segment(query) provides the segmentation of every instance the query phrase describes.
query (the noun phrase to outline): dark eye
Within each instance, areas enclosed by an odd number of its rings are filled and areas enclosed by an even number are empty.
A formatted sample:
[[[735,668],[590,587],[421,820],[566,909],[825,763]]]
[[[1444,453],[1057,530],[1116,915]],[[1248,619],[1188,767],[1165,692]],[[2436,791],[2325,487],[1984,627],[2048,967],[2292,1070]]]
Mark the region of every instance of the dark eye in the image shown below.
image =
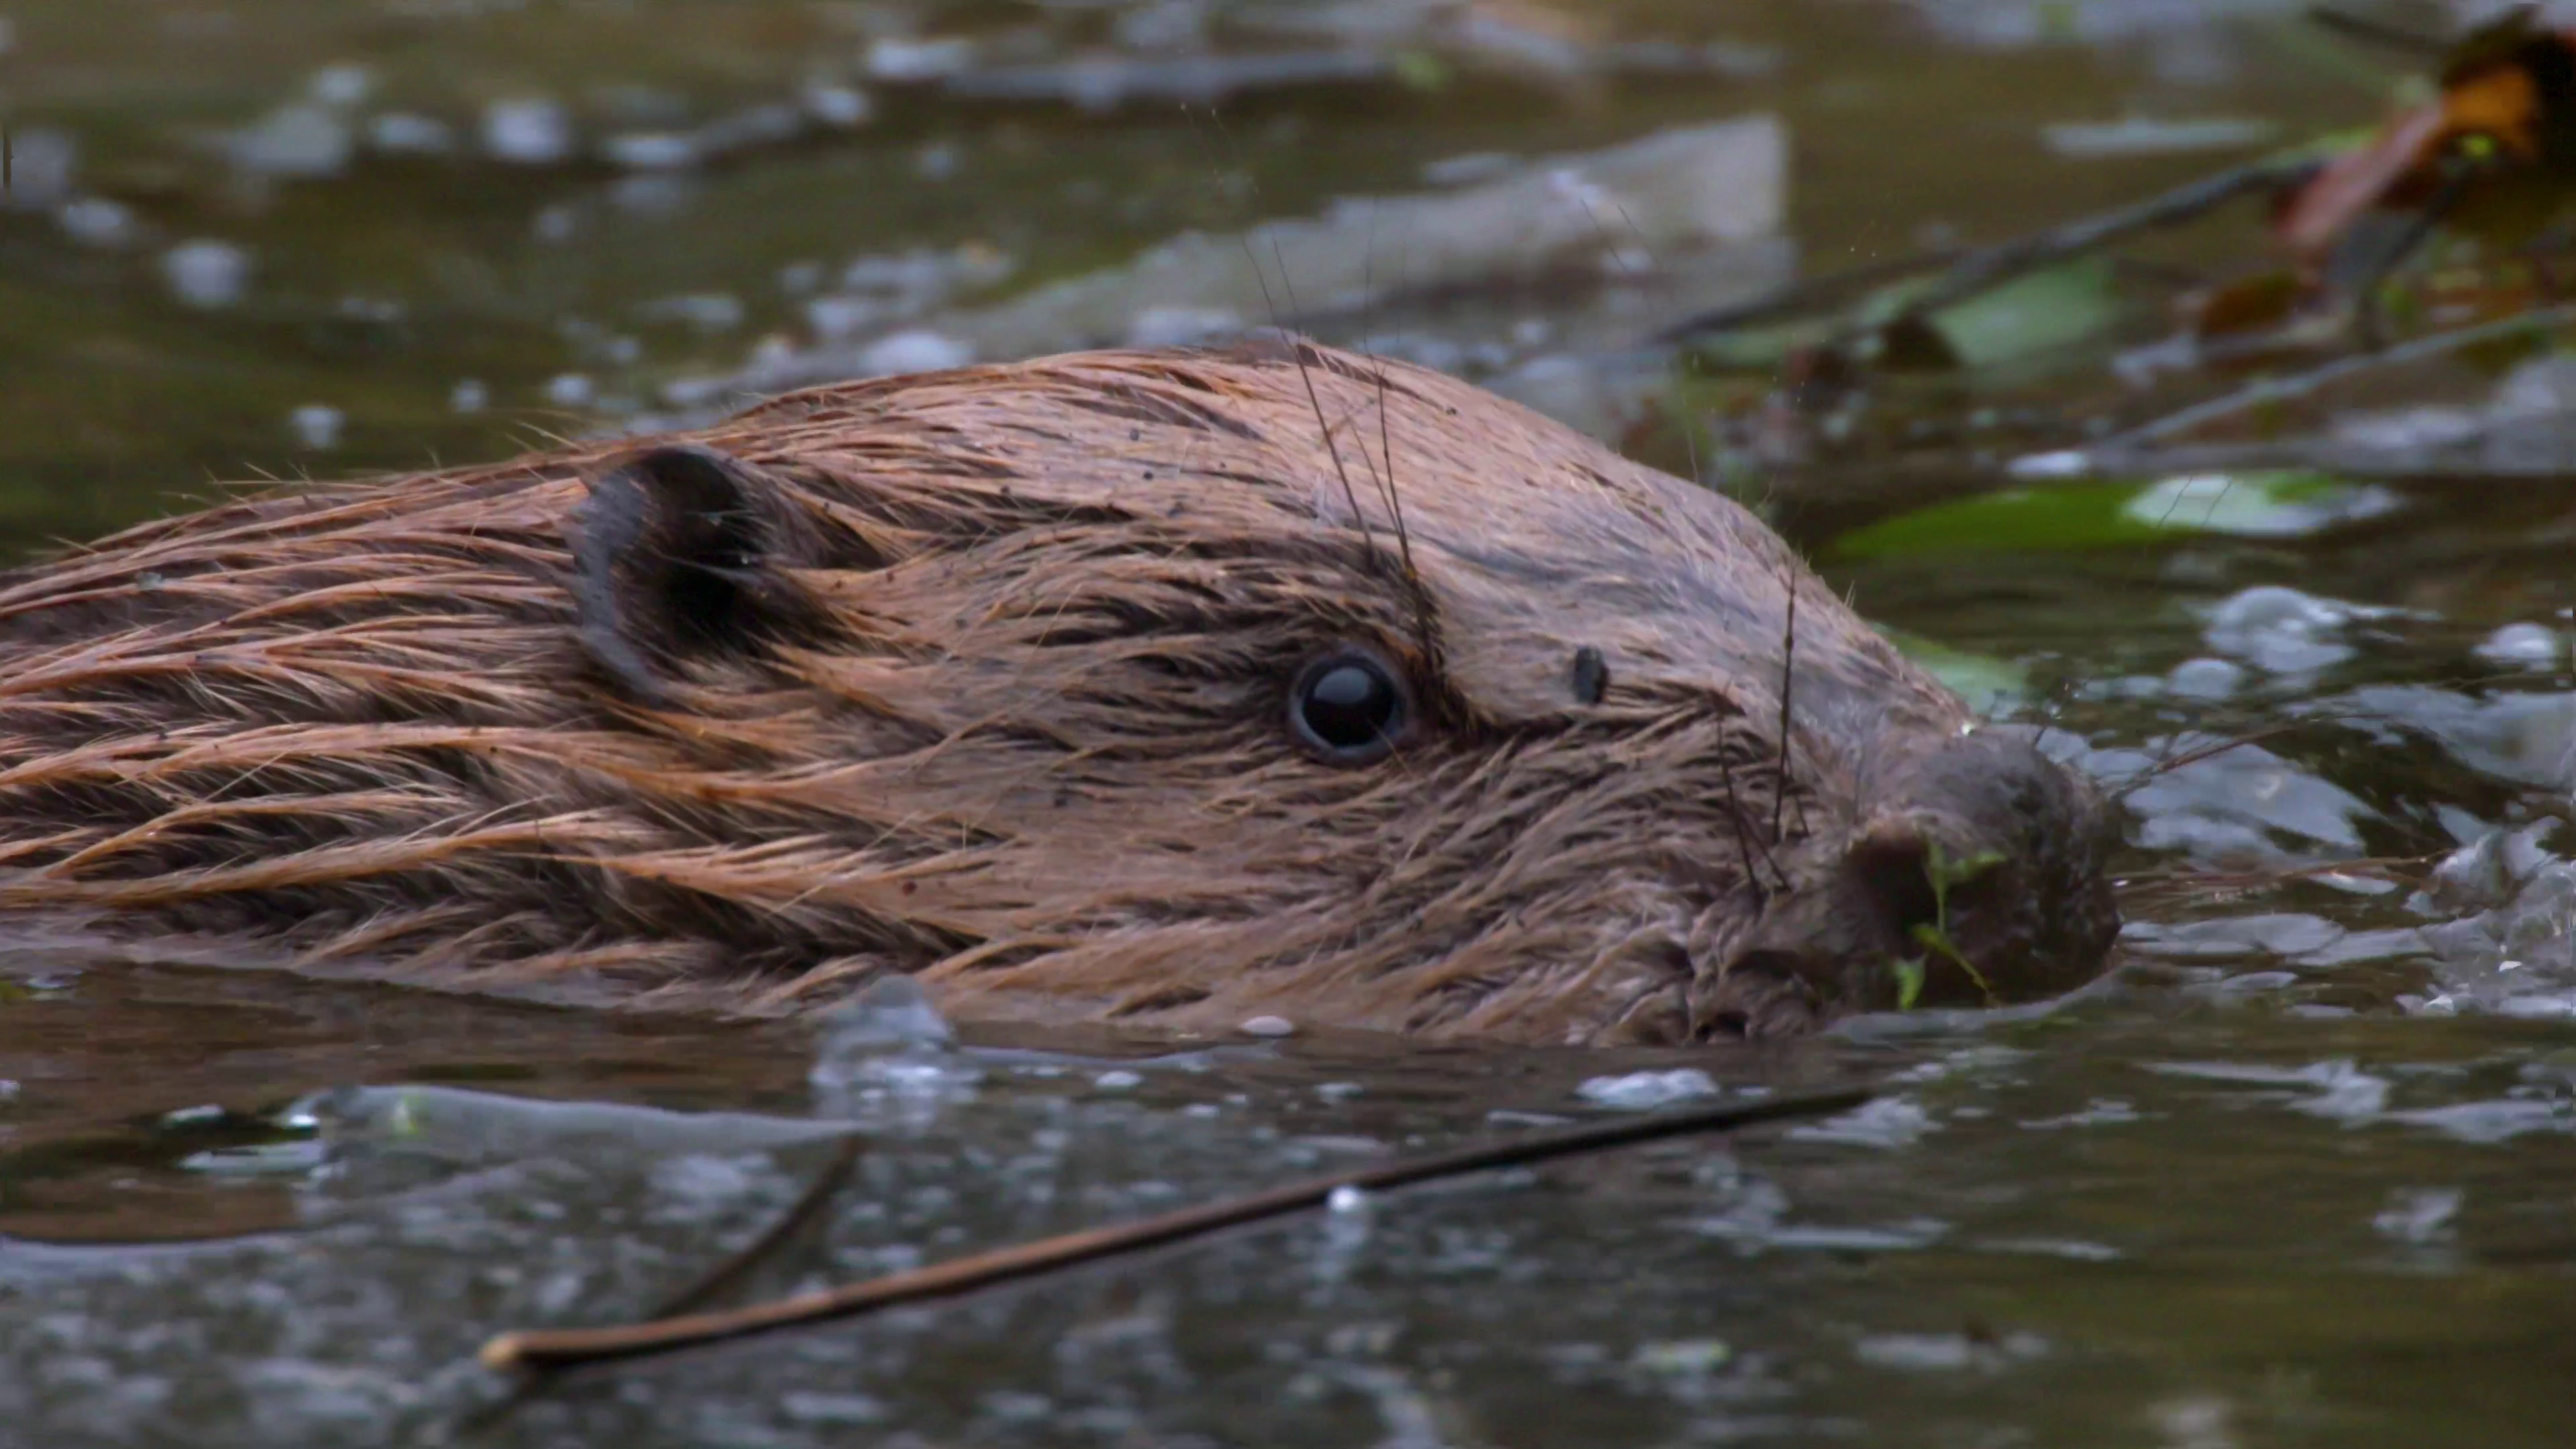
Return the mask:
[[[1290,691],[1288,712],[1291,731],[1301,744],[1324,760],[1338,764],[1366,764],[1386,756],[1406,731],[1410,721],[1411,699],[1400,677],[1389,665],[1371,653],[1346,646],[1311,661],[1298,675]]]

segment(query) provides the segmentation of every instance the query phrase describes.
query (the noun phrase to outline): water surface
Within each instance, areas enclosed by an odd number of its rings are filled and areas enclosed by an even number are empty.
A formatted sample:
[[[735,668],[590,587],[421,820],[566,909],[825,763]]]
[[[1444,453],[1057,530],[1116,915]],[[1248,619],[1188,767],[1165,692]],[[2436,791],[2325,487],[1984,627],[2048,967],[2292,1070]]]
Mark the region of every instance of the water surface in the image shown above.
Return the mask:
[[[1868,1079],[1888,1095],[1835,1122],[1662,1146],[1404,1194],[1045,1285],[570,1380],[471,1431],[490,1444],[1282,1444],[2563,1445],[2576,1397],[2576,876],[2558,856],[2574,723],[2561,485],[2408,480],[2347,520],[1994,553],[1924,534],[1902,548],[1847,547],[1893,486],[1869,473],[1777,481],[1779,512],[1872,618],[1940,651],[2105,780],[2134,781],[2123,967],[2104,987],[2044,1013],[1866,1022],[1822,1041],[1688,1056],[1432,1050],[1310,1036],[1223,1046],[988,1036],[862,1052],[848,1022],[748,1026],[608,1017],[386,989],[19,955],[0,965],[0,1425],[29,1444],[377,1445],[458,1437],[506,1388],[471,1359],[491,1332],[639,1313],[760,1230],[829,1154],[813,1124],[856,1121],[872,1144],[821,1225],[770,1259],[755,1292],[836,1282],[1368,1160],[1697,1093],[1749,1094]],[[498,457],[545,434],[650,426],[801,358],[920,358],[1050,282],[1111,277],[1056,346],[1135,326],[1155,291],[1118,281],[1147,247],[1326,213],[1342,197],[1432,195],[1677,128],[1769,114],[1786,138],[1780,224],[1710,260],[1650,254],[1634,275],[1437,278],[1335,326],[1479,375],[1586,378],[1677,308],[1958,237],[1989,238],[2137,196],[2246,154],[2060,155],[2042,128],[2144,115],[2263,122],[2282,138],[2368,119],[2379,99],[2282,28],[2291,7],[1854,0],[1485,10],[1480,30],[1429,6],[636,4],[630,6],[30,4],[0,34],[18,160],[0,230],[0,529],[21,549],[149,516],[222,480]],[[1935,461],[1956,488],[1997,488],[2003,453],[1972,439]],[[2172,241],[2177,266],[2253,246],[2252,222]],[[2258,744],[2159,772],[2197,741],[2251,736]],[[1261,56],[1207,80],[1174,58]]]

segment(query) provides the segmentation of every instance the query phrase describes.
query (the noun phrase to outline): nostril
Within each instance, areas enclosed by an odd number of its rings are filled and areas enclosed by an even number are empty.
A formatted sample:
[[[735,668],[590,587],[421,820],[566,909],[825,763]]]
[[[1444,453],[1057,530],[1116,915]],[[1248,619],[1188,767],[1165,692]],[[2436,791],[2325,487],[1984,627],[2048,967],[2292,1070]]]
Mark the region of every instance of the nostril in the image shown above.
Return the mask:
[[[1935,925],[1941,913],[1941,900],[1929,866],[1928,850],[1924,838],[1910,822],[1883,821],[1873,826],[1851,849],[1845,862],[1860,896],[1866,900],[1892,947],[1901,951],[1915,944],[1918,928]]]

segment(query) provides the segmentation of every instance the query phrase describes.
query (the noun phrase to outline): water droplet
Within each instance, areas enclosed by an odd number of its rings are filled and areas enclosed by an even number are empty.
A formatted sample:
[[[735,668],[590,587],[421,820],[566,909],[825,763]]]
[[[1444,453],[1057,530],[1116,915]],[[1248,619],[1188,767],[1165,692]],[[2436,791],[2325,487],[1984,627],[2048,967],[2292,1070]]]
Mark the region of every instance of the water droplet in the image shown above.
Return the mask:
[[[405,112],[388,112],[375,116],[368,124],[368,143],[378,151],[390,154],[442,155],[452,151],[455,145],[454,131],[447,123],[431,117]]]
[[[938,371],[967,365],[974,360],[972,345],[928,330],[906,330],[877,340],[864,348],[857,362],[861,375],[876,376]]]
[[[542,165],[562,161],[574,149],[570,117],[561,103],[546,98],[521,98],[495,101],[486,107],[482,120],[482,135],[485,151],[500,161],[523,165]]]
[[[1576,1095],[1592,1103],[1626,1110],[1646,1110],[1691,1098],[1717,1096],[1719,1089],[1707,1073],[1694,1067],[1662,1072],[1649,1071],[1587,1079],[1576,1088]]]
[[[341,62],[324,66],[315,72],[308,85],[309,94],[316,100],[328,105],[343,107],[353,106],[363,101],[373,90],[374,78],[372,70],[362,63]]]
[[[246,288],[250,267],[249,253],[234,244],[214,239],[197,239],[179,243],[162,256],[164,279],[178,299],[189,306],[211,309],[229,306],[239,301]]]
[[[345,418],[340,409],[321,404],[309,404],[296,408],[290,415],[290,425],[304,447],[317,450],[331,449],[337,445]]]
[[[56,221],[71,239],[86,245],[108,247],[120,245],[133,239],[134,225],[132,211],[120,203],[101,197],[82,197],[66,202],[56,213]]]

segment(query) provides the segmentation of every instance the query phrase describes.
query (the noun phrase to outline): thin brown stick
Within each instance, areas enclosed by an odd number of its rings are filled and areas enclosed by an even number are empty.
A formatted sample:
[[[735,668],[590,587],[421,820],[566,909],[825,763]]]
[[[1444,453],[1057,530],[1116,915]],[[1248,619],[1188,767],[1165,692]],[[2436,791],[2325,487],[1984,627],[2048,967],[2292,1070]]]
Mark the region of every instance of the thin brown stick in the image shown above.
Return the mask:
[[[1894,316],[1874,327],[1915,320],[2041,267],[2082,255],[2138,232],[2193,220],[2246,193],[2299,180],[2322,164],[2312,157],[2274,155],[2187,182],[2140,202],[2076,220],[1963,256],[1920,295],[1908,300]]]
[[[2188,182],[2144,200],[1958,255],[1921,293],[1905,302],[1895,315],[1875,323],[1846,323],[1827,345],[1843,346],[1864,332],[1927,315],[2028,272],[2093,251],[2138,232],[2194,220],[2245,193],[2298,181],[2321,164],[2313,158],[2293,155],[2264,158]],[[1741,324],[1747,309],[1739,307],[1690,316],[1657,332],[1654,342],[1679,343],[1694,334]],[[1857,283],[1836,276],[1814,284],[1809,295],[1837,295]],[[1905,263],[1879,263],[1862,270],[1870,274],[1900,275],[1915,268]]]
[[[2419,872],[2442,858],[2437,854],[2361,857],[2265,870],[2223,871],[2179,867],[2125,877],[2119,892],[2123,906],[2176,904],[2249,895],[2294,882],[2330,874],[2365,876],[2397,884],[2412,883],[2413,877],[2399,873],[2410,868]]]
[[[1655,334],[1649,341],[1667,345],[1681,342],[1696,334],[1717,333],[1799,317],[1841,303],[1858,293],[1961,262],[1963,254],[1955,248],[1936,248],[1872,262],[1793,283],[1768,295],[1697,312]]]
[[[838,1150],[790,1207],[752,1242],[711,1269],[649,1314],[650,1320],[663,1320],[684,1313],[711,1300],[770,1254],[813,1217],[846,1180],[868,1141],[864,1136],[852,1132],[838,1139]],[[481,1435],[546,1391],[549,1380],[533,1376],[520,1379],[504,1396],[465,1416],[457,1426],[461,1437],[470,1439]]]
[[[2305,398],[2349,377],[2374,370],[2418,362],[2525,332],[2576,324],[2576,303],[2564,303],[2468,326],[2433,333],[2384,348],[2336,358],[2306,371],[2276,378],[2267,377],[2220,396],[2191,405],[2116,434],[2091,447],[2025,456],[2009,465],[2015,475],[2056,478],[2125,470],[2157,456],[2157,445],[2170,438],[2267,405]]]
[[[2380,17],[2361,15],[2329,4],[2310,4],[2305,11],[2305,17],[2320,28],[2396,51],[2422,62],[2438,62],[2453,42],[2450,37],[2401,25]]]
[[[663,1352],[909,1304],[944,1299],[1319,1207],[1339,1188],[1379,1191],[1500,1167],[1521,1165],[1693,1133],[1721,1132],[1767,1122],[1835,1114],[1859,1106],[1874,1094],[1866,1087],[1657,1114],[1515,1137],[1405,1161],[1334,1174],[1119,1225],[1084,1230],[960,1258],[929,1267],[736,1309],[604,1328],[512,1331],[489,1340],[478,1357],[493,1370],[547,1370]]]
[[[654,1309],[648,1317],[658,1320],[679,1316],[707,1304],[740,1279],[816,1216],[846,1181],[868,1142],[864,1136],[853,1132],[838,1139],[835,1152],[798,1197],[762,1234]]]

